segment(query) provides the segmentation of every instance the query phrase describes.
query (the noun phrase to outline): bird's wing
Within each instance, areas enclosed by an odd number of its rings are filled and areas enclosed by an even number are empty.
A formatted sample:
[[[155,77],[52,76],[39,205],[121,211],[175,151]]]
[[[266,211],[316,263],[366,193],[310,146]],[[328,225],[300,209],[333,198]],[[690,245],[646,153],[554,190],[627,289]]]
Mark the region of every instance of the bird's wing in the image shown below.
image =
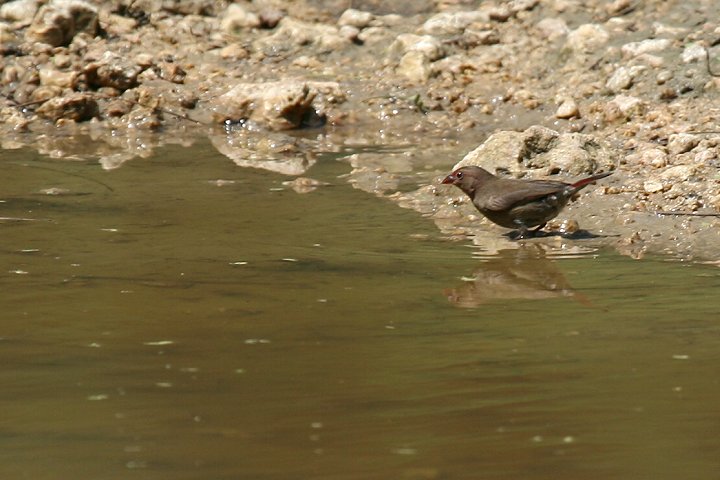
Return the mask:
[[[493,211],[503,211],[511,208],[519,204],[523,204],[564,190],[568,186],[565,182],[542,180],[534,180],[532,181],[513,181],[486,192],[480,204],[476,205],[480,208]]]

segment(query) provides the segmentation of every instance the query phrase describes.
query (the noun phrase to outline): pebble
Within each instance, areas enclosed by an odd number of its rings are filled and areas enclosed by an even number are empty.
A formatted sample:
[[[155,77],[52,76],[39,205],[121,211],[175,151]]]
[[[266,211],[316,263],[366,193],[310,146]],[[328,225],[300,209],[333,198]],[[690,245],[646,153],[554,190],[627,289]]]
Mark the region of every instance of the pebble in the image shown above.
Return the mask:
[[[375,17],[373,13],[350,8],[343,12],[338,21],[338,26],[350,26],[362,29],[370,26]]]
[[[661,181],[652,179],[644,181],[643,186],[643,190],[647,193],[656,193],[662,191],[664,187]]]
[[[403,76],[410,81],[418,84],[426,82],[429,78],[431,73],[430,63],[424,53],[414,50],[406,53],[401,59],[396,69],[396,73]]]
[[[627,89],[631,87],[633,82],[633,77],[631,73],[629,68],[622,66],[615,70],[611,77],[607,80],[606,85],[607,88],[614,93],[618,93],[619,91]]]
[[[690,165],[676,165],[668,168],[659,175],[664,180],[670,180],[675,181],[684,182],[688,181],[691,177],[695,176],[697,172],[697,167]]]
[[[606,45],[610,38],[609,32],[602,26],[598,24],[583,24],[576,29],[569,32],[567,38],[566,44],[571,50],[579,52],[593,52]]]
[[[640,99],[636,97],[624,95],[618,95],[606,104],[605,113],[606,118],[611,121],[623,118],[629,118],[642,112],[643,105]]]
[[[12,22],[31,22],[39,6],[38,0],[17,0],[5,3],[0,6],[0,19]]]
[[[670,39],[648,39],[638,42],[633,42],[623,45],[621,49],[622,53],[627,57],[635,57],[639,55],[647,53],[662,52],[668,49],[672,43]]]
[[[237,3],[231,3],[225,11],[220,22],[221,29],[225,32],[231,34],[247,28],[260,28],[261,22],[259,15],[246,9],[241,5]]]
[[[426,56],[428,60],[435,61],[441,58],[445,55],[444,49],[442,44],[436,37],[428,35],[418,35],[406,33],[398,35],[390,48],[390,52],[398,52],[402,54],[413,51],[419,52]]]
[[[671,154],[682,154],[690,151],[698,145],[700,141],[700,139],[698,135],[683,133],[679,133],[670,135],[668,143],[668,149]]]
[[[558,108],[555,114],[555,117],[561,119],[568,119],[574,117],[580,117],[579,107],[576,102],[572,98],[568,98],[563,101]]]
[[[489,21],[489,14],[485,11],[480,10],[476,11],[443,12],[435,15],[426,21],[421,28],[422,32],[432,35],[445,35],[462,33],[465,28],[471,24],[477,22],[485,22]]]
[[[698,43],[691,43],[685,47],[681,55],[681,60],[685,63],[704,61],[706,56],[706,50],[704,46]]]
[[[549,40],[553,40],[559,38],[568,34],[570,30],[563,18],[544,18],[537,23],[536,27],[541,33],[545,37]]]
[[[643,163],[652,165],[655,168],[661,168],[667,166],[667,153],[660,149],[654,148],[653,149],[649,149],[642,152],[641,157]]]

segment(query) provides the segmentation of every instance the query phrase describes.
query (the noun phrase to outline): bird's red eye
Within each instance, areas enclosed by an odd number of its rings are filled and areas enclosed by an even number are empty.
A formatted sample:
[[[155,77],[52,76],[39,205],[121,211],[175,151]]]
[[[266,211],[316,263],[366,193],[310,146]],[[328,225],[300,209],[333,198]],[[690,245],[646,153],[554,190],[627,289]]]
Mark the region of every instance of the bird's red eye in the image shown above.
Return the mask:
[[[455,175],[457,179],[462,179],[464,175],[463,172],[459,171],[455,174]]]

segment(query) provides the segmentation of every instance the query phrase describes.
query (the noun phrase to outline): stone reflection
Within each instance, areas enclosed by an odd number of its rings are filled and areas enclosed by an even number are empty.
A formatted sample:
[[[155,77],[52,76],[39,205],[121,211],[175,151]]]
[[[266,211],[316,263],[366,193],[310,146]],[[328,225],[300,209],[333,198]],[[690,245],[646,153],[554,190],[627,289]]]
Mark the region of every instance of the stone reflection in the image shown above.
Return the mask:
[[[472,308],[495,301],[522,299],[546,299],[562,297],[569,297],[585,305],[591,304],[583,294],[574,291],[556,262],[549,258],[544,247],[537,244],[526,244],[517,249],[500,250],[494,256],[482,261],[470,276],[464,279],[463,283],[457,287],[445,289],[443,293],[453,305],[465,308]]]

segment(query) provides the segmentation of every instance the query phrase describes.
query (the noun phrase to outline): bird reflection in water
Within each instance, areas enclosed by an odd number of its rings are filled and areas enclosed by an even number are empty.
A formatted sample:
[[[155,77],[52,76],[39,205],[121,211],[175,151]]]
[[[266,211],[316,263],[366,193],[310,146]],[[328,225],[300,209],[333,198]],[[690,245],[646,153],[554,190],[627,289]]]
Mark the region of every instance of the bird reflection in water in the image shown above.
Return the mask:
[[[574,291],[555,261],[547,258],[546,251],[541,245],[523,245],[518,249],[499,250],[497,255],[487,259],[478,266],[470,277],[457,287],[445,289],[443,292],[450,302],[458,307],[471,308],[496,301],[523,299],[548,299],[562,297],[569,297],[586,306],[591,305],[588,299],[582,294]]]

